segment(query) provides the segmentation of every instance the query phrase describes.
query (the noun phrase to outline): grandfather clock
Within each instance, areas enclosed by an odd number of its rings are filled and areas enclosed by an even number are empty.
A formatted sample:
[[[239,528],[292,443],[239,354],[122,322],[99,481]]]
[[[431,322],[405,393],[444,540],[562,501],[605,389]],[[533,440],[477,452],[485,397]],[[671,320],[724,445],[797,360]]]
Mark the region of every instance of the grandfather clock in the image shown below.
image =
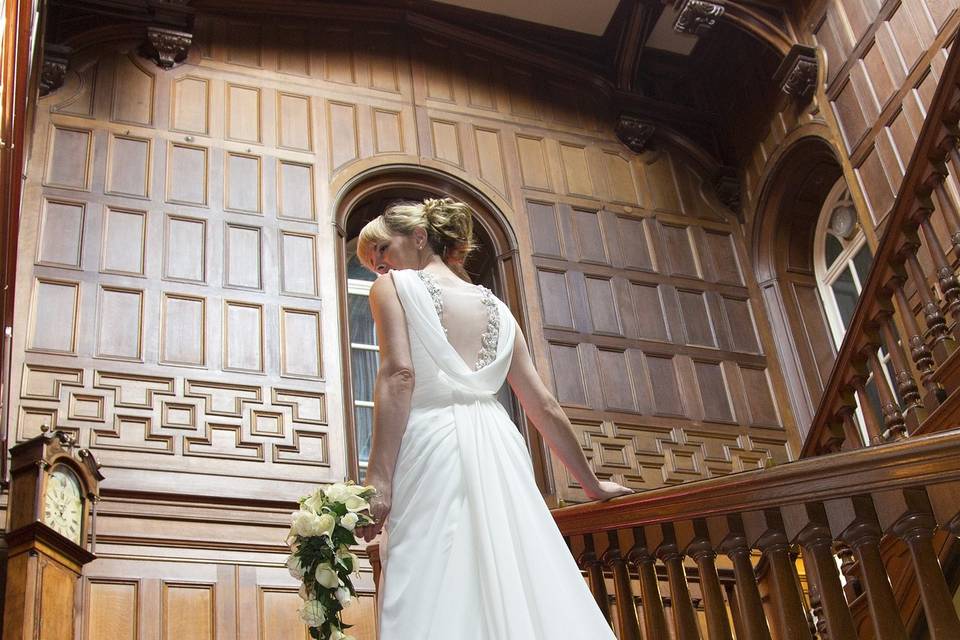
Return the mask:
[[[2,640],[67,640],[74,635],[74,613],[76,586],[84,565],[96,557],[86,547],[94,519],[90,515],[99,496],[99,481],[103,479],[93,455],[86,449],[76,449],[72,435],[62,431],[46,432],[11,449],[10,484],[6,540],[8,551]]]

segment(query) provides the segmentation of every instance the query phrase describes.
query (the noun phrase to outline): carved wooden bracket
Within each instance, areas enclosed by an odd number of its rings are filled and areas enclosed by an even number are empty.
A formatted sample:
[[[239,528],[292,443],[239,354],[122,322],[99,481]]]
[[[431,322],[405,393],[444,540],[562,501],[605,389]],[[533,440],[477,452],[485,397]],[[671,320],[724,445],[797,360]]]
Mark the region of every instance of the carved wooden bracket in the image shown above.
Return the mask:
[[[63,85],[69,61],[69,57],[72,52],[72,47],[50,43],[45,43],[44,48],[43,59],[39,81],[39,90],[40,96],[45,96],[54,91]]]
[[[168,70],[185,60],[193,37],[192,33],[150,26],[147,30],[147,40],[144,44],[141,51],[142,55],[150,59],[163,69]]]
[[[732,211],[736,214],[737,218],[742,222],[741,203],[741,183],[734,168],[728,167],[720,167],[716,172],[712,178],[712,185],[719,200]]]
[[[635,153],[642,153],[649,148],[649,144],[655,131],[655,127],[653,123],[627,114],[622,114],[619,118],[615,127],[615,133],[620,141]]]
[[[816,85],[818,74],[818,62],[815,48],[807,45],[794,44],[776,72],[775,79],[785,93],[804,102],[813,95]]]
[[[706,34],[716,25],[717,21],[723,14],[725,9],[723,4],[708,0],[680,0],[682,4],[674,28],[677,32],[701,36]]]

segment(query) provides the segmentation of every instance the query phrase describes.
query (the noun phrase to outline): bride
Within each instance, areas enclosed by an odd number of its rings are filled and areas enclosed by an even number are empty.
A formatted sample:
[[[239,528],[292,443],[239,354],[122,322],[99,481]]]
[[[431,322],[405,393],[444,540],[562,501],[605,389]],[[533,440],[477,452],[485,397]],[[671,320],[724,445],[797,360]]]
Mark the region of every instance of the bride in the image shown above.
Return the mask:
[[[631,493],[630,489],[596,477],[565,414],[537,374],[524,339],[508,308],[485,287],[470,284],[461,264],[473,246],[471,208],[446,198],[393,205],[363,228],[358,239],[358,257],[365,266],[381,275],[370,289],[370,303],[381,354],[375,386],[373,440],[366,480],[379,490],[370,507],[377,523],[358,531],[368,543],[385,527],[386,541],[381,544],[383,568],[380,593],[380,639],[385,640],[497,640],[516,637],[526,640],[613,640],[613,634],[594,601],[537,488],[524,440],[495,396],[506,379],[525,412],[589,497],[600,500]]]

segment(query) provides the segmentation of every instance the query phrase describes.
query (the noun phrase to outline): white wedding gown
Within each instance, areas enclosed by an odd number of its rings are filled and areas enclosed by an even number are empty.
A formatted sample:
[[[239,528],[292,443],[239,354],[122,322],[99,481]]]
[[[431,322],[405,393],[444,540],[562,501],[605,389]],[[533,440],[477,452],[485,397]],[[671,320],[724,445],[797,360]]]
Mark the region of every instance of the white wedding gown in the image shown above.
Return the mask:
[[[525,442],[496,397],[511,364],[516,327],[509,309],[486,289],[469,285],[440,287],[427,272],[394,269],[391,274],[406,315],[415,379],[410,416],[401,444],[393,483],[392,508],[387,520],[380,594],[380,640],[614,640],[613,634],[592,597],[537,488]],[[470,345],[470,331],[479,354],[477,364],[469,367],[454,345]]]

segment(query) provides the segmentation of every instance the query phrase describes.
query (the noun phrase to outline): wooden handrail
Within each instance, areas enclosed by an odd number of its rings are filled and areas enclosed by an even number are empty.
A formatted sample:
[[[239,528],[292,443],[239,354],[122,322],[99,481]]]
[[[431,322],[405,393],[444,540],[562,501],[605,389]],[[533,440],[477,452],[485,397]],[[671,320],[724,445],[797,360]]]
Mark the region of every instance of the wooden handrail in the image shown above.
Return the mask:
[[[905,440],[875,448],[856,450],[818,458],[811,458],[770,468],[745,472],[653,490],[604,502],[593,502],[554,509],[552,513],[561,532],[567,536],[607,531],[736,513],[758,511],[790,505],[825,501],[860,494],[867,495],[892,488],[922,486],[960,480],[960,433],[944,432]]]
[[[918,394],[926,390],[922,408],[930,411],[943,403],[947,394],[931,367],[943,365],[955,349],[955,339],[948,331],[949,314],[955,315],[960,301],[960,288],[956,288],[956,275],[939,243],[960,245],[960,222],[953,211],[941,211],[936,202],[939,197],[951,197],[941,186],[949,172],[948,163],[957,161],[958,121],[960,117],[960,36],[958,31],[892,209],[884,223],[882,236],[874,256],[873,265],[862,291],[801,452],[801,458],[836,451],[844,437],[839,412],[853,410],[851,401],[857,391],[851,380],[868,376],[868,361],[881,345],[888,349],[898,347],[885,344],[883,323],[888,322],[896,308],[902,316],[913,315],[912,303],[902,308],[904,286],[909,281],[920,299],[921,312],[926,315],[927,329],[908,336],[897,330],[900,347],[909,354],[903,358],[906,363],[912,354],[914,371],[906,370]],[[874,444],[915,431],[926,416],[925,410],[917,411],[918,416],[904,415],[921,405],[915,402],[909,406],[891,408],[890,416],[884,415],[884,432],[874,435]],[[922,244],[931,252],[935,272],[918,283],[916,252]],[[936,213],[946,218],[946,226],[955,237],[945,239],[931,236],[930,216]],[[900,410],[901,433],[897,433],[897,415],[893,409]],[[934,299],[930,289],[940,289],[940,299]],[[942,202],[942,206],[953,207],[952,202]]]

